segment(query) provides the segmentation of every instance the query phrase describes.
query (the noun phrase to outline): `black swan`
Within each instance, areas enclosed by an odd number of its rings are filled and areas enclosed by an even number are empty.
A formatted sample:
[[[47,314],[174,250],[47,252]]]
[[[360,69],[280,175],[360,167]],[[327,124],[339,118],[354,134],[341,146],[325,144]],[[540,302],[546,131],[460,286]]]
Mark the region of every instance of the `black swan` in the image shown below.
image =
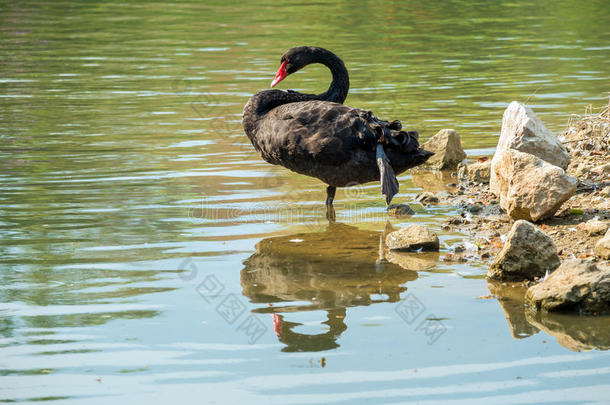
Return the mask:
[[[425,162],[433,153],[419,148],[417,131],[402,131],[400,121],[396,120],[391,122],[378,119],[370,111],[349,107],[342,104],[347,96],[349,87],[348,73],[343,61],[331,52],[323,48],[302,46],[289,49],[281,58],[281,65],[271,85],[273,87],[289,75],[312,63],[322,63],[332,71],[332,81],[328,91],[320,95],[304,94],[294,91],[266,90],[253,95],[244,107],[243,124],[245,132],[257,151],[266,162],[283,166],[295,172],[318,178],[328,185],[326,205],[331,208],[337,188],[381,180],[382,190],[388,205],[398,190],[396,175]]]

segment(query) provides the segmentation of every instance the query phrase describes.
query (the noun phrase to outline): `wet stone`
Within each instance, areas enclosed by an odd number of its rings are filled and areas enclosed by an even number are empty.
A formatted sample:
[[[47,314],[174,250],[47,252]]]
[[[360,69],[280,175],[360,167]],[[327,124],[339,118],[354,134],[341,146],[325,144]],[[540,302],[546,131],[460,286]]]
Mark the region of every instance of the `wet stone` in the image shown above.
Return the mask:
[[[482,206],[479,204],[472,204],[467,207],[468,212],[472,213],[476,213],[481,211],[482,210]]]
[[[408,251],[415,251],[419,250],[426,251],[439,251],[439,240],[437,234],[425,226],[416,224],[415,224],[390,233],[386,237],[386,244],[391,250]]]
[[[392,204],[387,207],[387,211],[390,216],[397,217],[402,217],[409,216],[415,214],[415,211],[407,204]]]
[[[460,137],[457,131],[453,129],[442,129],[425,143],[424,143],[421,148],[436,153],[424,164],[432,168],[441,170],[445,169],[455,169],[460,162],[466,158],[466,154],[461,145]]]

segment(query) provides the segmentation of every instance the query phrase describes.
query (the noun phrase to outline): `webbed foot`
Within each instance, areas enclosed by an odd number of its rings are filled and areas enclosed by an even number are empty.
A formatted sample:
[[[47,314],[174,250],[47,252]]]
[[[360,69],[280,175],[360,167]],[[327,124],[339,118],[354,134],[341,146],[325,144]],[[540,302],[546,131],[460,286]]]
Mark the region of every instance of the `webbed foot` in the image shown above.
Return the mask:
[[[377,162],[380,174],[380,178],[382,189],[382,194],[385,195],[386,204],[389,205],[394,195],[398,193],[399,189],[399,185],[394,172],[389,162],[389,160],[383,148],[383,144],[377,144],[376,151]]]

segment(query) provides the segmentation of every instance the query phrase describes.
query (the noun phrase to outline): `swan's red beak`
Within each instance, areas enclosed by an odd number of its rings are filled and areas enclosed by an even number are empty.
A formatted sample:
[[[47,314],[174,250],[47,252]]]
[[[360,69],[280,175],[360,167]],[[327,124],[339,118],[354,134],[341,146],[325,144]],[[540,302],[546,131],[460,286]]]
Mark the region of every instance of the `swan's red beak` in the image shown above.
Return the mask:
[[[278,83],[281,81],[288,75],[285,68],[286,64],[286,61],[283,61],[279,69],[276,74],[275,78],[273,80],[270,87],[272,88]]]

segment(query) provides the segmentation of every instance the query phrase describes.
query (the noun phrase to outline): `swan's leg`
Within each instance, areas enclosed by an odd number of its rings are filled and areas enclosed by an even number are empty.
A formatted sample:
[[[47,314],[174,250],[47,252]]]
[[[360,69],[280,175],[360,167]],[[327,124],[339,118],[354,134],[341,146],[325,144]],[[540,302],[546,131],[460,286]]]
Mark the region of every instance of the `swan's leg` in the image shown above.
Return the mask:
[[[398,193],[399,187],[395,174],[389,162],[389,160],[383,148],[383,144],[377,144],[376,151],[377,162],[380,173],[380,179],[382,187],[382,194],[385,195],[387,205],[389,205],[394,195]]]
[[[383,234],[380,234],[379,239],[378,258],[375,263],[378,264],[380,264],[384,262],[385,258],[383,246]]]
[[[327,220],[331,223],[334,223],[336,219],[335,211],[333,205],[332,205],[335,195],[336,191],[336,187],[332,186],[328,186],[326,190],[327,192],[326,206],[327,208],[326,216]]]
[[[328,205],[326,206],[327,208],[326,217],[330,224],[335,223],[336,219],[336,216],[334,208],[332,205]]]
[[[327,192],[326,206],[332,206],[333,201],[335,196],[336,191],[336,187],[332,186],[328,186],[326,190]]]

